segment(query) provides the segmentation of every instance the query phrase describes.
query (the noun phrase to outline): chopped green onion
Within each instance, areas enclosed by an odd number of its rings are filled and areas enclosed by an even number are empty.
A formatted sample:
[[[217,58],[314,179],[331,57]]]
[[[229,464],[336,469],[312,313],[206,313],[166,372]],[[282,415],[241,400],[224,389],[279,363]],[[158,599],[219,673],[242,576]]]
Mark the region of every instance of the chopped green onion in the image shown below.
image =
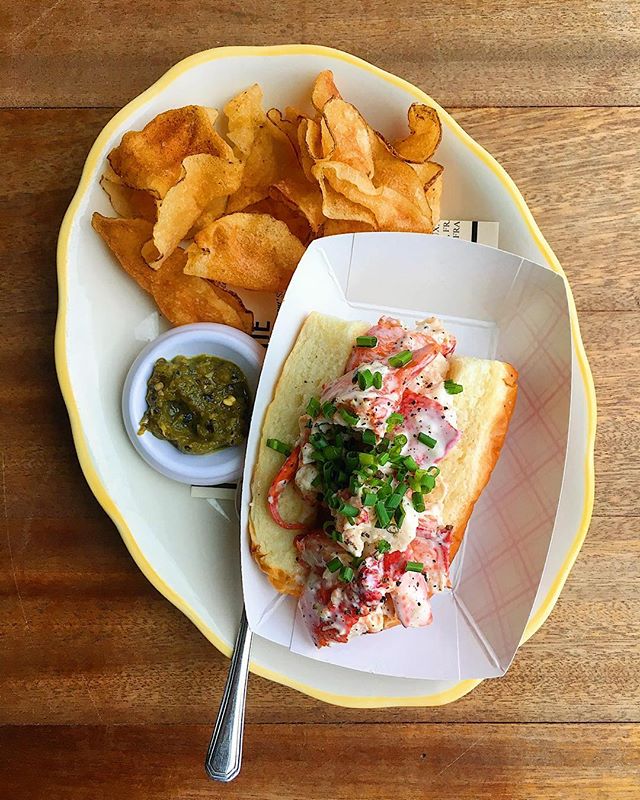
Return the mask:
[[[392,492],[392,488],[388,483],[384,483],[378,490],[378,496],[380,499],[384,499],[389,496]]]
[[[349,479],[349,489],[354,496],[356,494],[360,484],[359,483],[358,476],[353,472]]]
[[[409,350],[404,350],[388,358],[388,362],[390,366],[398,368],[406,365],[412,361],[413,357],[413,353]]]
[[[382,374],[378,371],[376,371],[373,375],[373,386],[379,391],[382,387],[382,380],[383,382]]]
[[[335,460],[339,457],[341,453],[340,449],[332,445],[328,445],[328,446],[324,448],[324,454],[327,459],[331,460]]]
[[[342,418],[348,425],[352,426],[358,424],[359,418],[354,414],[343,408],[339,410],[339,413]]]
[[[386,501],[386,506],[387,510],[394,510],[400,506],[403,496],[404,495],[398,494],[392,494]]]
[[[279,440],[275,438],[267,438],[266,446],[288,457],[292,451],[291,447]]]
[[[384,553],[389,552],[391,547],[390,542],[385,539],[382,539],[377,542],[376,548],[379,553]]]
[[[390,497],[386,501],[386,505],[387,509],[394,510],[399,507],[400,504],[409,487],[405,482],[401,482],[396,487]]]
[[[405,568],[405,572],[417,572],[421,573],[424,568],[423,562],[408,561]]]
[[[454,395],[463,392],[463,386],[451,380],[448,379],[444,381],[444,385],[445,391],[449,394]]]
[[[412,456],[406,456],[403,460],[404,464],[409,471],[414,472],[418,469],[418,465],[415,460]]]
[[[323,529],[327,536],[328,536],[333,540],[338,542],[342,542],[343,540],[342,534],[335,529],[333,520],[328,520],[323,523]]]
[[[378,341],[376,336],[368,336],[364,335],[356,338],[356,342],[357,346],[371,348],[376,347]]]
[[[403,506],[399,506],[395,513],[395,519],[399,529],[402,525],[405,519],[406,513]]]
[[[414,509],[418,512],[425,512],[425,507],[424,498],[422,493],[415,491],[412,495],[412,501]]]
[[[317,449],[321,450],[327,447],[328,443],[327,439],[323,435],[319,433],[311,434],[310,440],[311,444]]]
[[[436,480],[432,475],[428,474],[423,477],[422,482],[422,488],[424,493],[428,493],[432,491],[435,487]]]
[[[345,456],[345,463],[348,469],[352,470],[356,469],[359,463],[358,457],[358,453],[353,451],[348,451]]]
[[[326,565],[326,566],[333,574],[343,566],[341,559],[337,556],[333,557]]]
[[[377,494],[372,492],[365,492],[363,498],[363,506],[368,507],[372,507],[376,505],[377,499]]]
[[[355,518],[359,513],[359,509],[352,505],[343,502],[338,508],[338,512],[344,516],[351,518]]]
[[[404,422],[404,417],[401,413],[393,412],[389,417],[387,421],[387,432],[388,432],[398,425]]]
[[[400,434],[394,437],[394,446],[398,446],[401,448],[405,446],[408,442],[408,437],[404,434]]]
[[[357,557],[352,559],[351,561],[351,565],[355,571],[356,570],[357,570],[364,561],[366,557],[362,556],[361,557]]]
[[[379,443],[377,448],[379,452],[384,452],[388,450],[391,444],[390,440],[385,436],[384,436]]]
[[[359,463],[364,466],[366,466],[375,464],[375,457],[373,454],[360,452],[358,453]]]
[[[386,528],[390,521],[390,517],[384,503],[380,499],[375,505],[375,509],[377,517],[378,522],[380,527]]]
[[[321,406],[317,398],[311,397],[307,405],[306,410],[308,415],[314,418],[318,416],[321,411]]]
[[[428,474],[435,478],[436,477],[440,474],[440,468],[435,465],[431,465],[427,470],[427,474]]]
[[[373,385],[373,376],[370,369],[366,369],[358,373],[358,384],[361,390],[366,390]]]
[[[354,576],[354,571],[351,567],[344,565],[340,571],[339,576],[342,581],[348,582],[352,580]]]
[[[311,486],[314,488],[318,488],[321,486],[322,482],[320,475],[317,475],[311,482]]]
[[[380,466],[384,466],[389,460],[389,453],[385,452],[382,452],[378,457],[378,463]]]
[[[418,433],[418,440],[425,445],[430,448],[434,448],[437,444],[437,440],[427,434],[423,432]]]
[[[339,497],[335,494],[331,494],[327,500],[327,504],[330,508],[334,509],[338,509],[340,507],[341,501]]]
[[[328,401],[322,404],[322,412],[325,417],[329,419],[333,417],[336,412],[336,406]]]
[[[362,439],[365,444],[374,445],[376,444],[376,437],[373,431],[369,429],[365,429],[362,434]]]

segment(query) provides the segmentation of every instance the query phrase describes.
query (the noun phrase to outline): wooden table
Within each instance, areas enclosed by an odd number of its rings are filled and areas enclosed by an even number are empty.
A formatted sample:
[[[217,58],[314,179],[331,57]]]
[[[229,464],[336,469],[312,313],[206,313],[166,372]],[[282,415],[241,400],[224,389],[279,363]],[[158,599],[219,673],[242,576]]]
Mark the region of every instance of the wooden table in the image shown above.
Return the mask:
[[[0,795],[14,800],[38,798],[328,798],[636,798],[640,797],[640,470],[638,461],[640,373],[640,166],[640,4],[631,0],[558,4],[550,0],[426,3],[399,0],[362,3],[230,2],[224,3],[93,0],[33,0],[5,4],[0,11],[0,325],[0,393],[4,532],[0,541]],[[226,787],[206,782],[201,764],[228,663],[142,576],[86,485],[78,467],[51,357],[56,308],[55,247],[57,232],[91,142],[112,114],[184,55],[215,45],[314,41],[344,48],[418,84],[449,108],[462,125],[497,157],[515,179],[572,283],[599,400],[596,507],[589,535],[554,612],[540,632],[522,648],[505,679],[485,682],[467,698],[441,708],[360,711],[328,706],[255,676],[250,680],[244,770],[237,782]]]

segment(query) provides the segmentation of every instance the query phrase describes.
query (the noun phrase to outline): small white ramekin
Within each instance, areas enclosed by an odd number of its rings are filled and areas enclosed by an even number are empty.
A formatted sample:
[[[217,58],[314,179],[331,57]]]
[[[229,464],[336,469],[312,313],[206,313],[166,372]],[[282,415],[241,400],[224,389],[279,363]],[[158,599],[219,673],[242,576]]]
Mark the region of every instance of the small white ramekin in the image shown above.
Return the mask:
[[[148,344],[134,361],[125,380],[122,398],[122,410],[125,427],[132,444],[145,461],[163,475],[183,483],[205,486],[216,485],[237,480],[242,474],[245,451],[245,445],[226,448],[207,455],[193,455],[182,453],[169,442],[157,438],[147,430],[141,437],[137,433],[140,421],[147,408],[146,398],[147,384],[156,360],[162,358],[169,360],[178,355],[190,357],[202,354],[214,355],[234,363],[244,372],[253,401],[265,352],[263,347],[249,336],[229,326],[211,323],[196,323],[171,329]]]

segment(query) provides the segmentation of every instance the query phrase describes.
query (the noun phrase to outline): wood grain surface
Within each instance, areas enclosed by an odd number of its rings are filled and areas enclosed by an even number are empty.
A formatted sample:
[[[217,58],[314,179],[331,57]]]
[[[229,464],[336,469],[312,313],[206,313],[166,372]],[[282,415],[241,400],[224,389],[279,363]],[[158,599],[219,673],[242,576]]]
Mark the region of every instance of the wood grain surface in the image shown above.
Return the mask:
[[[0,731],[0,748],[9,746],[20,768],[0,773],[6,797],[41,797],[44,774],[49,797],[77,800],[148,798],[255,798],[259,800],[280,800],[285,797],[325,800],[343,800],[379,798],[458,798],[462,800],[530,800],[534,797],[592,800],[637,800],[640,783],[640,725],[522,725],[394,723],[383,725],[352,724],[274,725],[248,724],[246,734],[247,759],[240,777],[230,786],[213,785],[204,777],[200,749],[209,732],[205,726],[176,725],[9,728]]]
[[[199,0],[159,3],[155,0],[31,0],[3,4],[1,24],[4,45],[0,45],[0,95],[8,106],[120,106],[149,85],[181,58],[208,48],[227,45],[314,43],[343,49],[415,82],[446,106],[539,105],[640,105],[640,6],[637,0],[502,0],[441,2],[418,0],[336,0],[322,4],[305,0],[288,0],[275,4],[269,0],[206,2]]]
[[[0,8],[0,435],[2,471],[0,565],[0,797],[31,798],[347,798],[431,797],[452,798],[640,798],[640,413],[640,170],[637,165],[640,122],[639,7],[636,3],[487,2],[478,13],[475,3],[335,3],[323,10],[306,3],[265,4],[172,3],[35,1]],[[486,682],[464,699],[443,708],[360,710],[331,707],[255,676],[250,679],[245,764],[241,777],[229,788],[206,782],[201,763],[228,663],[179,612],[156,593],[133,564],[114,527],[92,497],[77,463],[51,357],[56,308],[55,241],[90,145],[114,111],[184,55],[215,44],[313,41],[345,48],[418,83],[447,105],[464,128],[499,159],[514,178],[571,281],[598,396],[597,493],[591,530],[555,610],[540,632],[522,648],[506,678]]]

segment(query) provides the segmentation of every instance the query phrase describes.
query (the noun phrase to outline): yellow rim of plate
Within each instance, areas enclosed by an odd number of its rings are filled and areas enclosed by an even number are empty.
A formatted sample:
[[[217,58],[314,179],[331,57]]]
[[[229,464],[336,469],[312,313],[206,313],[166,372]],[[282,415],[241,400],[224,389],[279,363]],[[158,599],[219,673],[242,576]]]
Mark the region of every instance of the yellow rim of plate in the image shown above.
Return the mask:
[[[586,394],[587,410],[587,452],[584,465],[585,495],[580,524],[568,554],[539,610],[529,621],[522,638],[523,644],[541,627],[553,608],[584,540],[590,522],[594,497],[594,476],[593,457],[596,422],[596,401],[593,381],[581,338],[575,305],[569,284],[558,260],[541,233],[516,185],[497,161],[470,137],[447,112],[422,91],[408,82],[350,54],[331,48],[312,45],[280,45],[264,47],[241,46],[216,48],[195,54],[179,62],[148,89],[129,103],[110,120],[98,136],[88,155],[77,190],[63,220],[58,240],[57,255],[59,306],[55,339],[55,358],[58,378],[70,418],[73,437],[80,464],[89,485],[97,500],[116,525],[134,561],[154,587],[190,619],[205,636],[225,655],[230,656],[231,647],[210,628],[193,608],[156,573],[139,547],[122,514],[108,493],[95,468],[83,430],[69,375],[66,350],[67,276],[69,242],[73,222],[105,146],[114,131],[129,115],[158,94],[189,69],[210,61],[231,57],[313,55],[346,62],[369,72],[412,95],[419,101],[433,106],[446,126],[492,171],[504,186],[521,215],[532,237],[545,257],[550,267],[564,278],[568,296],[573,342]],[[396,706],[431,706],[444,705],[460,698],[474,689],[482,680],[464,680],[447,690],[423,696],[389,697],[355,697],[330,693],[302,683],[252,662],[252,672],[326,702],[347,707],[372,708]]]

